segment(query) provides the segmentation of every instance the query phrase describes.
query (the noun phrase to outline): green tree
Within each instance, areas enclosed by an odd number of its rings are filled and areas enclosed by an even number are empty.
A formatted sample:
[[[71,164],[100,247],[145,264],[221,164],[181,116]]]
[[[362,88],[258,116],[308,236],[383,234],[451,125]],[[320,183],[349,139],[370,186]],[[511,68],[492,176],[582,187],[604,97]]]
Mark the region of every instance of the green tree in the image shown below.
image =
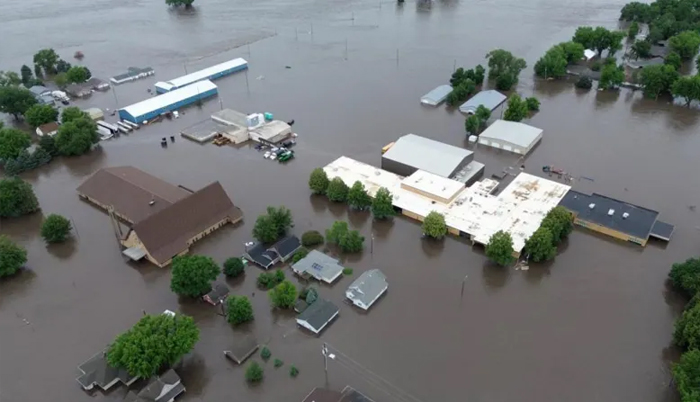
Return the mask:
[[[0,235],[0,278],[1,278],[13,275],[27,262],[27,252],[23,247],[16,245],[7,235]]]
[[[165,0],[165,3],[170,6],[174,6],[176,7],[183,6],[186,8],[190,8],[195,0]]]
[[[326,230],[326,241],[330,244],[334,244],[339,245],[342,238],[349,232],[348,223],[343,221],[336,221],[330,228]]]
[[[90,151],[93,145],[99,143],[99,136],[97,132],[97,127],[94,121],[88,118],[81,118],[67,122],[61,125],[58,130],[55,141],[59,154],[66,156],[76,156],[81,155]]]
[[[85,118],[90,118],[88,114],[77,107],[72,106],[64,109],[61,115],[61,122],[64,124],[78,119]]]
[[[311,231],[304,232],[301,239],[301,242],[304,247],[311,247],[325,243],[324,242],[324,238],[322,234],[315,230],[309,230]]]
[[[463,81],[451,91],[448,95],[446,99],[446,103],[450,106],[456,106],[460,104],[475,92],[476,86],[475,82],[468,78]]]
[[[485,78],[485,68],[481,65],[480,64],[475,67],[474,82],[477,85],[482,85]]]
[[[513,93],[508,100],[507,108],[503,116],[505,120],[518,122],[527,117],[528,113],[528,107],[527,102],[522,99],[517,93]]]
[[[342,202],[346,201],[348,194],[349,189],[340,177],[336,177],[330,181],[326,193],[328,199],[334,202]]]
[[[31,86],[29,85],[33,78],[33,74],[31,69],[26,65],[22,65],[20,72],[21,76],[22,83],[26,86]]]
[[[42,69],[48,74],[56,74],[56,68],[59,58],[58,54],[52,49],[42,49],[34,55],[33,60],[34,64]]]
[[[592,81],[590,77],[586,76],[581,76],[577,81],[575,84],[576,87],[582,89],[591,89],[592,87]]]
[[[284,309],[288,309],[293,307],[296,301],[297,297],[297,290],[295,286],[288,280],[284,280],[272,289],[269,292],[269,296],[272,303],[274,307]]]
[[[277,238],[284,236],[293,224],[292,214],[290,210],[284,206],[281,206],[277,208],[271,206],[267,206],[267,212],[275,228],[277,234]]]
[[[0,112],[10,114],[17,120],[31,107],[37,103],[37,100],[31,92],[25,88],[16,86],[5,86],[0,88]]]
[[[540,103],[538,99],[535,97],[529,97],[525,99],[525,100],[528,110],[532,112],[539,111],[540,107]]]
[[[247,382],[253,383],[257,383],[263,380],[264,374],[263,368],[256,361],[252,361],[248,366],[245,372],[245,377]],[[175,0],[165,0],[168,1],[177,1]]]
[[[651,43],[645,40],[636,40],[631,47],[631,52],[635,59],[642,58],[649,58],[651,55]]]
[[[351,207],[358,210],[365,210],[371,206],[372,200],[370,196],[367,193],[364,186],[360,181],[356,181],[353,185],[348,192],[347,197],[347,201],[350,206]]]
[[[607,38],[609,42],[607,48],[609,52],[608,57],[612,57],[617,51],[621,50],[623,46],[622,42],[626,35],[626,33],[622,31],[609,31]]]
[[[17,217],[35,212],[40,208],[36,197],[30,184],[17,177],[11,178],[0,179],[0,218]]]
[[[553,46],[535,63],[534,68],[535,74],[540,77],[547,78],[560,78],[566,76],[568,62],[563,48],[559,46]]]
[[[650,8],[651,8],[649,4],[634,1],[629,3],[628,3],[622,8],[621,13],[620,20],[629,21],[650,22]]]
[[[446,226],[444,215],[441,214],[435,211],[431,211],[424,219],[422,225],[422,230],[424,234],[435,239],[442,239],[447,233],[447,224]]]
[[[639,80],[643,88],[644,95],[650,98],[657,99],[661,93],[670,91],[673,85],[678,78],[679,75],[673,66],[667,65],[655,65],[644,68],[639,75]]]
[[[460,67],[455,70],[451,76],[450,81],[450,85],[454,88],[458,86],[466,79],[467,79],[465,72],[465,70],[461,67]]]
[[[499,90],[508,90],[518,82],[518,77],[521,71],[527,67],[525,60],[514,56],[508,51],[501,49],[497,49],[487,53],[486,58],[488,59],[489,73],[489,79],[495,79]]]
[[[484,124],[490,119],[491,115],[491,110],[488,108],[481,104],[480,104],[475,111],[474,115],[475,115],[479,118],[483,125]]]
[[[514,251],[513,246],[512,238],[510,234],[503,231],[498,231],[491,236],[488,243],[485,248],[486,256],[492,261],[502,266],[510,265],[515,259],[513,256]]]
[[[339,239],[339,243],[338,244],[341,250],[346,253],[354,253],[359,252],[363,249],[364,241],[364,237],[360,235],[359,231],[353,230],[349,231]]]
[[[540,226],[526,242],[525,247],[527,253],[530,259],[535,262],[546,261],[553,259],[556,254],[556,248],[552,234],[548,227]]]
[[[682,65],[682,61],[680,57],[677,53],[673,52],[670,52],[666,57],[664,61],[664,64],[673,66],[676,70],[679,70]]]
[[[0,87],[12,86],[16,86],[21,85],[22,81],[20,77],[17,73],[9,71],[8,72],[0,71]]]
[[[128,331],[118,336],[110,346],[107,353],[107,360],[111,366],[125,369],[131,375],[146,379],[158,373],[161,368],[174,365],[186,354],[191,352],[199,338],[199,330],[191,317],[178,314],[173,316],[165,314],[146,315]]]
[[[700,346],[700,303],[696,303],[684,311],[680,318],[677,319],[674,327],[673,340],[676,345],[685,349],[698,349]]]
[[[50,136],[42,136],[39,140],[39,147],[44,150],[52,157],[57,155],[58,153],[54,138]]]
[[[465,123],[465,129],[468,134],[470,134],[474,135],[478,134],[480,128],[482,124],[480,119],[479,118],[479,117],[474,114],[466,118]]]
[[[628,35],[627,35],[629,39],[634,39],[639,32],[639,24],[635,21],[631,23],[628,29]]]
[[[71,64],[62,59],[59,59],[57,63],[56,68],[57,73],[66,73],[72,68]]]
[[[673,377],[676,387],[680,394],[682,402],[696,402],[700,400],[700,350],[695,349],[685,352],[681,357],[679,363],[673,365],[672,370]]]
[[[80,66],[73,66],[65,73],[67,78],[68,82],[75,83],[83,83],[89,79],[89,71],[87,68]]]
[[[72,228],[70,220],[58,214],[51,214],[43,221],[41,228],[41,235],[47,243],[59,243],[65,241]]]
[[[678,53],[682,60],[690,60],[697,54],[700,43],[700,35],[696,31],[692,31],[684,31],[674,36],[669,39],[669,46],[672,51]]]
[[[231,257],[226,260],[223,265],[223,271],[226,276],[234,278],[239,276],[244,273],[245,265],[241,259],[237,257]]]
[[[226,316],[228,322],[235,325],[239,325],[253,320],[254,318],[253,309],[250,300],[245,296],[229,296],[226,301]]]
[[[309,180],[309,186],[314,194],[325,194],[329,184],[329,180],[325,171],[321,168],[315,168],[311,173]]]
[[[66,74],[67,73],[60,73],[54,76],[54,83],[60,88],[65,88],[69,82],[68,78]]]
[[[669,273],[669,278],[674,286],[675,287],[685,292],[689,295],[694,296],[700,289],[700,259],[696,258],[690,258],[685,261],[680,263],[674,263]]]
[[[27,123],[34,127],[37,127],[50,122],[55,122],[58,116],[58,112],[55,108],[50,105],[40,105],[36,104],[29,108],[25,113],[25,119]]]
[[[607,64],[602,68],[601,75],[599,82],[599,88],[604,89],[610,89],[619,87],[621,85],[625,78],[624,70],[622,66],[617,66],[613,64]]]
[[[292,263],[294,264],[298,262],[307,256],[309,252],[309,250],[303,247],[297,250],[294,254],[292,258]]]
[[[265,346],[261,349],[260,356],[264,361],[270,360],[268,359],[271,357],[271,353],[270,349],[266,346]]]
[[[567,61],[567,63],[571,64],[583,59],[585,49],[583,45],[579,43],[572,41],[567,42],[563,42],[557,45],[559,47],[563,50]]]
[[[371,209],[374,219],[386,219],[395,215],[396,213],[393,207],[393,196],[386,187],[381,187],[376,193],[372,203]]]
[[[687,107],[690,107],[692,100],[700,100],[700,76],[695,75],[693,76],[683,76],[675,81],[671,88],[671,92],[674,96],[683,98]]]
[[[567,210],[561,206],[557,206],[549,211],[541,223],[541,227],[547,228],[551,233],[553,238],[553,242],[557,244],[568,236],[573,230],[573,215]]]
[[[2,128],[0,131],[0,160],[6,160],[18,157],[20,153],[31,145],[31,137],[23,131],[11,128]]]
[[[198,255],[175,256],[172,261],[172,269],[171,290],[178,295],[192,297],[198,297],[208,293],[211,289],[211,282],[215,280],[220,273],[220,269],[214,260],[210,257]]]
[[[37,78],[41,78],[43,76],[43,72],[41,66],[37,64],[35,64],[34,67],[34,71],[35,75]]]
[[[252,233],[253,237],[260,242],[268,244],[273,242],[277,240],[278,236],[276,227],[271,217],[266,214],[258,216],[254,225]]]
[[[583,26],[576,29],[575,33],[572,39],[573,42],[581,44],[585,49],[594,49],[596,42],[596,35],[594,31],[593,27],[587,26]]]

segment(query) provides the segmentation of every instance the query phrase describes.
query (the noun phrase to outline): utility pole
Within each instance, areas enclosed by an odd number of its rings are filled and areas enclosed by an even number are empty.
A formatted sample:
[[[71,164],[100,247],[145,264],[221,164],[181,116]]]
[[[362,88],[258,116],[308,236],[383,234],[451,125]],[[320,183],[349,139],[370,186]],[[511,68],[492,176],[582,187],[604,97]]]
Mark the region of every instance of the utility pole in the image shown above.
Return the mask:
[[[462,301],[464,292],[465,283],[467,279],[468,275],[465,275],[465,277],[463,279],[461,287],[461,294],[460,301]]]
[[[327,345],[324,341],[322,348],[322,353],[324,357],[324,364],[325,382],[327,388],[329,383],[328,378],[328,352]]]
[[[345,44],[345,59],[347,62],[348,58],[348,41],[346,37]]]

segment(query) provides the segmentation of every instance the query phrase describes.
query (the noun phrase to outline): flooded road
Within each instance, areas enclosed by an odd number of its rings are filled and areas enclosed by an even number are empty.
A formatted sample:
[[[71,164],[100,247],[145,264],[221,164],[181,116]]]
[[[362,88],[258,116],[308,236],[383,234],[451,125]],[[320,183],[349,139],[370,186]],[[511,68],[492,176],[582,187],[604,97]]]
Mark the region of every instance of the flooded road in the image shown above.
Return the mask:
[[[328,379],[333,388],[351,385],[380,401],[676,401],[667,367],[676,354],[670,346],[673,321],[683,303],[663,285],[671,264],[697,252],[699,216],[689,208],[700,198],[696,151],[700,145],[697,112],[641,98],[640,93],[577,92],[571,82],[547,83],[533,80],[531,66],[550,45],[569,39],[578,24],[614,27],[623,2],[585,1],[435,1],[431,7],[375,1],[248,1],[198,0],[195,12],[173,12],[158,1],[89,1],[4,0],[0,6],[3,18],[0,69],[18,70],[39,48],[54,47],[66,60],[78,49],[95,76],[107,79],[132,65],[154,67],[156,75],[76,103],[111,109],[144,99],[151,85],[237,56],[249,59],[250,71],[218,80],[219,97],[189,110],[178,120],[163,122],[111,141],[84,157],[58,160],[23,177],[34,185],[44,214],[57,213],[71,217],[78,231],[70,244],[46,247],[39,235],[40,215],[0,222],[0,231],[28,248],[30,271],[0,284],[0,402],[14,402],[90,400],[74,380],[76,367],[136,322],[143,313],[176,309],[195,318],[201,330],[200,342],[178,370],[187,389],[181,401],[297,401],[325,382],[321,344],[326,341],[339,358],[329,362]],[[464,145],[464,118],[458,113],[419,107],[419,97],[448,78],[454,66],[485,64],[484,54],[500,46],[527,60],[529,67],[521,76],[518,92],[541,99],[541,110],[528,122],[544,129],[544,140],[525,161],[525,171],[539,175],[541,166],[550,164],[596,181],[575,183],[576,190],[605,194],[660,211],[660,218],[677,226],[667,248],[652,242],[646,249],[626,245],[576,229],[553,263],[521,272],[488,265],[482,251],[452,237],[439,244],[421,239],[419,224],[401,217],[388,224],[375,224],[367,214],[348,214],[346,208],[309,195],[306,183],[311,170],[344,155],[378,166],[381,147],[409,131],[455,145]],[[234,294],[251,295],[256,319],[248,328],[232,330],[212,307],[179,298],[169,290],[170,271],[142,264],[129,265],[121,257],[107,215],[79,200],[74,190],[94,169],[131,164],[170,182],[196,189],[218,179],[244,214],[244,224],[214,233],[192,249],[220,261],[242,252],[256,216],[268,205],[286,205],[293,211],[297,235],[308,229],[324,230],[336,219],[346,219],[367,237],[366,252],[345,261],[357,274],[374,266],[387,274],[391,290],[367,315],[341,303],[349,277],[319,293],[341,305],[340,317],[317,339],[298,330],[291,315],[270,312],[268,296],[254,288],[258,269],[250,266],[244,279],[230,282]],[[299,140],[296,159],[284,166],[267,160],[251,148],[201,146],[180,138],[163,150],[159,139],[207,117],[222,106],[247,112],[269,111],[282,120],[295,119]],[[243,370],[223,359],[222,351],[248,331],[254,333],[286,366],[276,370],[267,362],[263,385],[251,388],[244,383]],[[474,158],[486,164],[486,176],[516,164],[516,156],[480,147]],[[127,389],[120,387],[96,400],[121,401]],[[291,379],[286,368],[293,363],[301,370],[298,378]],[[370,254],[370,234],[376,237]]]

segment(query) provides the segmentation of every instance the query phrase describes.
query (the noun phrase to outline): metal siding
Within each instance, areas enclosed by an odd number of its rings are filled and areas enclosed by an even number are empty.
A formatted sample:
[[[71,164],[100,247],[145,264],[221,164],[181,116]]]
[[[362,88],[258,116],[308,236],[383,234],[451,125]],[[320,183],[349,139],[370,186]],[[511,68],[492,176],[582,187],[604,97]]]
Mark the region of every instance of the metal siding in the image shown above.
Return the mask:
[[[176,110],[194,103],[199,99],[203,100],[214,95],[218,93],[217,88],[212,89],[201,93],[197,95],[192,96],[170,105],[165,106],[158,109],[142,115],[137,117],[137,121],[133,121],[136,123],[139,123],[145,120],[149,120],[158,116],[163,113]]]

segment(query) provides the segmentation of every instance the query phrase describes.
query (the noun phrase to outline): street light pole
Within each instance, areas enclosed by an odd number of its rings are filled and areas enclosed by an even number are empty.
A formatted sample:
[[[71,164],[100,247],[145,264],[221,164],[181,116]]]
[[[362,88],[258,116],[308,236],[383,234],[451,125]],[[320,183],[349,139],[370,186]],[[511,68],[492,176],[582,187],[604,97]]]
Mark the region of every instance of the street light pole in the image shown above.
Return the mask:
[[[322,348],[322,353],[324,357],[324,364],[325,382],[327,388],[328,386],[328,367],[327,363],[328,353],[327,345],[324,341]]]

